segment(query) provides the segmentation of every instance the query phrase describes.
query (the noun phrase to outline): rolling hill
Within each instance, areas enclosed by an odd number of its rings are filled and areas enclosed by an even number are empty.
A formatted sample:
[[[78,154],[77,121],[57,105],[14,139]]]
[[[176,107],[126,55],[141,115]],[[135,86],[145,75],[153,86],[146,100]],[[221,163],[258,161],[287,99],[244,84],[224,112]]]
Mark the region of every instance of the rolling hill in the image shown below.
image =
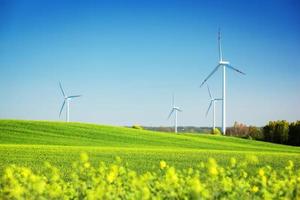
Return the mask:
[[[300,167],[300,147],[295,147],[242,139],[231,137],[216,136],[201,134],[179,134],[155,132],[128,128],[80,123],[73,123],[38,121],[8,120],[0,120],[0,171],[9,164],[14,164],[33,167],[37,171],[46,160],[67,172],[72,162],[78,159],[80,152],[86,152],[90,155],[92,163],[96,164],[100,161],[105,161],[109,162],[113,160],[118,156],[128,163],[129,167],[139,171],[149,170],[161,160],[164,160],[173,165],[180,168],[194,166],[198,164],[202,161],[206,161],[209,157],[213,157],[224,165],[228,163],[229,158],[234,157],[241,159],[250,155],[256,155],[261,162],[256,165],[263,164],[268,164],[276,168],[284,166],[288,160],[294,160],[296,167]]]

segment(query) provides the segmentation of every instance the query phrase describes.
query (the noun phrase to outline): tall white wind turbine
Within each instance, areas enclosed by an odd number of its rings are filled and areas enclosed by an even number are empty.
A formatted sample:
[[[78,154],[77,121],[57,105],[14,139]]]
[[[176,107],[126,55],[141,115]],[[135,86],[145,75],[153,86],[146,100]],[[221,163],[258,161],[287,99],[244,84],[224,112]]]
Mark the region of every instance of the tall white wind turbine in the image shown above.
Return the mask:
[[[230,65],[231,64],[227,61],[224,61],[222,56],[221,41],[221,34],[219,29],[218,35],[218,39],[219,55],[219,62],[217,66],[214,69],[204,80],[201,84],[200,87],[216,72],[219,68],[222,68],[223,74],[223,83],[222,100],[223,98],[222,105],[222,130],[224,136],[226,133],[226,68],[232,69],[233,70],[244,75],[246,74],[237,69]]]
[[[170,118],[171,117],[173,113],[175,113],[174,124],[174,132],[177,133],[177,113],[178,111],[181,112],[183,111],[178,107],[175,106],[174,94],[172,97],[172,108],[170,113],[168,117],[169,120]]]
[[[60,117],[62,112],[65,105],[66,103],[66,121],[69,122],[69,107],[70,109],[69,104],[71,99],[77,98],[83,95],[77,95],[67,96],[64,91],[62,86],[60,82],[59,85],[63,96],[64,98],[64,100],[62,106],[60,110],[59,117]]]
[[[210,103],[206,113],[206,117],[207,116],[209,111],[212,105],[213,109],[212,113],[213,111],[213,128],[212,130],[216,129],[215,128],[215,105],[216,101],[222,101],[222,99],[220,98],[213,98],[213,97],[210,90],[209,86],[207,84],[208,91],[210,98]]]

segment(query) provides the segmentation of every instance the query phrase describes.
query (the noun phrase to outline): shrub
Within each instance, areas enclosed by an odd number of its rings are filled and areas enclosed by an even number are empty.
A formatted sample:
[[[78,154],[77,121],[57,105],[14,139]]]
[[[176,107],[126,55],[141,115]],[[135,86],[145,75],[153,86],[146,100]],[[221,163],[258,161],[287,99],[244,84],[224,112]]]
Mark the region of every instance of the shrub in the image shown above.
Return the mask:
[[[258,164],[257,158],[252,156],[242,161],[238,161],[233,157],[226,167],[221,167],[214,159],[210,158],[207,163],[200,163],[198,167],[180,170],[168,165],[165,161],[161,161],[156,171],[140,174],[127,168],[125,164],[118,157],[115,162],[108,165],[103,162],[96,168],[91,165],[87,154],[82,154],[80,162],[74,163],[72,172],[68,181],[61,178],[59,170],[49,164],[45,165],[44,173],[35,173],[28,168],[18,167],[13,165],[6,168],[0,178],[0,199],[300,199],[300,171],[295,169],[292,161],[289,161],[286,167],[278,171],[269,166],[263,166],[254,171],[250,171],[248,166]]]
[[[234,136],[243,137],[247,137],[248,135],[249,130],[247,126],[246,125],[241,123],[235,122],[233,127],[227,128],[226,133],[226,135]]]
[[[143,127],[139,125],[135,124],[137,125],[133,125],[132,128],[134,129],[143,130]]]
[[[226,131],[226,135],[235,136],[250,139],[261,140],[264,138],[263,135],[263,134],[260,128],[253,126],[248,126],[242,123],[235,122],[233,127],[228,128]]]
[[[221,135],[221,131],[217,128],[215,128],[211,130],[211,134],[214,135]]]

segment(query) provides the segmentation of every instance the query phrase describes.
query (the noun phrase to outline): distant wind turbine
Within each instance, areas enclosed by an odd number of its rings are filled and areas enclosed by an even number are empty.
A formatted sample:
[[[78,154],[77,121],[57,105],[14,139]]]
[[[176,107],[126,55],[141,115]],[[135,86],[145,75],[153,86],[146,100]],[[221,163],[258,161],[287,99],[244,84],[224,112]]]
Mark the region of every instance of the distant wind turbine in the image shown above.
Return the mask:
[[[66,103],[66,121],[69,122],[69,104],[70,100],[81,96],[83,95],[77,95],[67,96],[64,91],[62,86],[60,82],[59,84],[63,97],[64,97],[64,100],[62,106],[60,110],[59,117],[60,117],[62,112],[65,105]]]
[[[223,83],[222,100],[223,98],[222,105],[222,130],[224,136],[226,133],[226,68],[232,69],[233,70],[244,75],[246,74],[237,69],[230,65],[231,64],[227,61],[224,61],[222,57],[221,42],[221,34],[219,29],[218,36],[219,55],[219,62],[217,66],[214,69],[204,80],[201,84],[200,87],[216,72],[219,68],[222,68],[223,70]]]
[[[211,94],[209,86],[207,84],[208,91],[210,98],[210,103],[206,113],[206,117],[207,116],[209,111],[212,105],[213,107],[213,112],[212,110],[213,114],[213,128],[212,130],[216,129],[215,128],[215,102],[218,101],[222,101],[222,99],[220,98],[213,98],[213,96]]]
[[[174,122],[174,132],[177,133],[177,113],[178,111],[181,112],[183,111],[178,107],[175,106],[174,94],[172,97],[172,108],[170,113],[168,117],[169,120],[172,115],[174,111],[175,115]]]

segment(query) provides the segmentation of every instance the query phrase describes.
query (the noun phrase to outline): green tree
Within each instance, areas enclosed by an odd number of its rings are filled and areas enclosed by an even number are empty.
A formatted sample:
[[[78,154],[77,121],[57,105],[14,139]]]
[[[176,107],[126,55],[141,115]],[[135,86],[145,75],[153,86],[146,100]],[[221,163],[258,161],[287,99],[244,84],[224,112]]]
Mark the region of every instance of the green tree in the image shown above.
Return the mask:
[[[275,122],[273,121],[269,121],[269,123],[265,126],[263,128],[264,139],[265,141],[274,142],[274,141],[273,137],[274,139]]]
[[[290,124],[289,129],[289,133],[288,144],[296,146],[300,146],[300,121],[296,121],[298,122],[294,122]]]
[[[278,121],[276,125],[276,136],[277,142],[283,144],[287,144],[288,140],[289,128],[289,123],[287,121],[283,120],[282,121]]]
[[[283,144],[287,144],[289,136],[289,124],[287,121],[283,120],[279,121],[270,121],[268,125],[267,125],[263,128],[264,140],[266,141]]]
[[[256,140],[262,140],[263,138],[263,134],[261,129],[257,127],[253,126],[249,126],[248,131],[248,137],[250,137]]]

